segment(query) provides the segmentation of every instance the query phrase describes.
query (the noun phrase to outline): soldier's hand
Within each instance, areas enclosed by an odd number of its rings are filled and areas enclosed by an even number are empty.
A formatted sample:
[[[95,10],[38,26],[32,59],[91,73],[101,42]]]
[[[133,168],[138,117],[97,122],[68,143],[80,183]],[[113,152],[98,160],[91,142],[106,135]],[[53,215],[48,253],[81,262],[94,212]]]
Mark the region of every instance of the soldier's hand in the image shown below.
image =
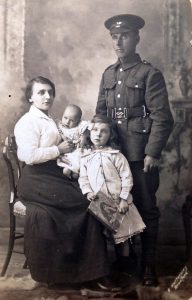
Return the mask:
[[[144,167],[143,171],[146,172],[150,171],[151,168],[158,166],[158,160],[148,155],[146,155],[146,157],[144,159]]]

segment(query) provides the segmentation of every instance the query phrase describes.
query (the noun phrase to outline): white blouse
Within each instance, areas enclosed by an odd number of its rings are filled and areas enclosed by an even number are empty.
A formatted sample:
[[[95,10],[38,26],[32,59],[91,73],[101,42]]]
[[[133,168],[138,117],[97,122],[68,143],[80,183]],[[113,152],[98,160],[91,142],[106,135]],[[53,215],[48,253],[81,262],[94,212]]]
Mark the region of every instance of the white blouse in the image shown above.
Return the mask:
[[[51,160],[56,159],[60,154],[57,146],[61,140],[61,138],[56,125],[52,118],[48,116],[41,111],[39,109],[32,105],[29,111],[19,119],[15,126],[14,133],[18,149],[17,153],[19,160],[24,161],[25,163],[30,165],[42,163]]]

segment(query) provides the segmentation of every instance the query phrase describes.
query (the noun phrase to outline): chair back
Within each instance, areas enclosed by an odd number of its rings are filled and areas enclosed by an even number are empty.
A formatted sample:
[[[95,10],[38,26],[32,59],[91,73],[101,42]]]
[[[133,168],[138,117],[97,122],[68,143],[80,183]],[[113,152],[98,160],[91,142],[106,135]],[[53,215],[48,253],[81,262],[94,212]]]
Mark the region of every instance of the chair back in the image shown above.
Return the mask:
[[[9,205],[9,211],[10,221],[9,236],[8,249],[7,253],[0,276],[4,276],[6,272],[13,252],[20,253],[24,254],[22,253],[24,252],[16,251],[14,248],[15,240],[19,239],[24,237],[24,233],[19,230],[18,232],[16,216],[14,213],[14,205],[17,200],[18,197],[17,192],[17,184],[21,174],[22,163],[20,163],[17,157],[17,148],[15,140],[15,137],[12,135],[10,135],[6,137],[3,149],[3,157],[5,161],[7,167],[10,192]],[[27,263],[25,262],[24,266],[26,267]]]
[[[17,156],[17,147],[15,139],[16,138],[12,135],[10,135],[6,137],[3,149],[3,157],[5,161],[7,167],[8,173],[9,182],[10,192],[10,196],[9,203],[12,204],[10,203],[14,204],[17,197],[17,182],[21,175],[21,164],[18,159]]]

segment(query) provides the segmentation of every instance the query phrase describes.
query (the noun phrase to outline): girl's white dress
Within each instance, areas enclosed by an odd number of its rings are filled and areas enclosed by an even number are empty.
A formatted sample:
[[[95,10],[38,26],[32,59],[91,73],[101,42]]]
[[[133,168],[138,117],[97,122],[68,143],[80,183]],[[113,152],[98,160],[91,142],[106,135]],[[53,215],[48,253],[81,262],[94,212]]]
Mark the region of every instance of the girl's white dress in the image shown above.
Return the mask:
[[[103,192],[107,196],[111,197],[118,207],[121,198],[128,201],[129,205],[129,210],[124,216],[123,220],[117,232],[113,234],[114,240],[116,244],[120,243],[125,241],[131,237],[143,231],[146,227],[137,209],[133,203],[132,196],[130,192],[133,185],[133,181],[132,176],[128,162],[124,156],[119,150],[115,150],[110,147],[100,148],[102,149],[93,150],[86,154],[81,157],[80,170],[79,184],[83,194],[86,194],[90,192],[96,192],[94,193]]]

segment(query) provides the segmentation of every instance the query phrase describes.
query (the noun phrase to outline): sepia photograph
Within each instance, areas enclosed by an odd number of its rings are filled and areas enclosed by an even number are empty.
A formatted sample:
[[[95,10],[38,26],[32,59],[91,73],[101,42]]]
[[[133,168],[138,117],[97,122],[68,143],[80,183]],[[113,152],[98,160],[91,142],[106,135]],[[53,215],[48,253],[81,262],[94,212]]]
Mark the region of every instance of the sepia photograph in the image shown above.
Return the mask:
[[[0,89],[1,93],[0,144],[0,300],[84,300],[89,299],[192,300],[192,4],[191,0],[0,0]]]

